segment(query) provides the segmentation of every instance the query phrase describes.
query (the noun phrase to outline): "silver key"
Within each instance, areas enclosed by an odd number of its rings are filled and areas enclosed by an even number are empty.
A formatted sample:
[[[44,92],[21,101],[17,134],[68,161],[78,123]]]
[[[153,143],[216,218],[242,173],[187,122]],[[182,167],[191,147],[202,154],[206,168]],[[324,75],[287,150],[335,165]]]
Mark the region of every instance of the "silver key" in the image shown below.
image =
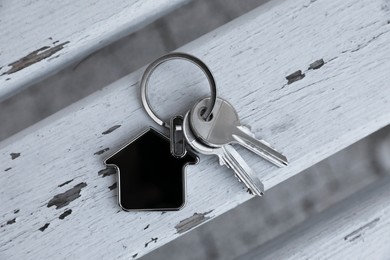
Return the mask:
[[[203,142],[208,146],[217,147],[222,147],[228,144],[237,143],[279,167],[286,166],[288,165],[288,161],[286,157],[271,147],[268,143],[263,140],[259,140],[255,138],[253,133],[249,135],[250,129],[241,125],[237,112],[231,104],[221,98],[217,98],[213,111],[208,121],[201,118],[202,111],[203,111],[209,101],[209,97],[199,101],[190,111],[190,123],[193,133]]]
[[[183,135],[184,135],[188,145],[194,150],[199,153],[207,155],[217,155],[219,159],[220,166],[225,165],[230,168],[236,173],[235,175],[240,181],[244,183],[249,190],[254,194],[260,196],[264,195],[264,186],[262,182],[255,176],[252,170],[238,153],[231,145],[227,145],[220,147],[209,147],[197,140],[193,134],[189,122],[189,113],[187,113],[184,118],[183,123]]]

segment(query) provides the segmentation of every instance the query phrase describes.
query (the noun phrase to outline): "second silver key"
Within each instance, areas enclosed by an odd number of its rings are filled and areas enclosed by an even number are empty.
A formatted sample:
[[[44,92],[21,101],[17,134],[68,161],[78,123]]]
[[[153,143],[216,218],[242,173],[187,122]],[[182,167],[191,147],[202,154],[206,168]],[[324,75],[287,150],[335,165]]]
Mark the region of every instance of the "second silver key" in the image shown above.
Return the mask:
[[[190,115],[190,124],[195,135],[199,138],[207,145],[215,147],[221,147],[227,144],[237,143],[274,164],[280,167],[288,165],[288,161],[285,156],[274,149],[265,141],[256,139],[253,134],[248,134],[248,129],[241,125],[237,112],[231,104],[225,100],[218,97],[211,115],[207,121],[201,117],[202,112],[207,105],[210,98],[201,99],[191,110]]]
[[[199,153],[207,155],[214,155],[218,156],[220,165],[224,165],[231,169],[235,172],[235,176],[255,195],[262,196],[264,193],[264,185],[255,175],[252,170],[243,159],[235,150],[231,145],[227,145],[220,147],[209,147],[197,140],[193,134],[190,128],[188,117],[189,117],[188,113],[184,116],[183,125],[183,135],[184,135],[188,145],[194,150]]]

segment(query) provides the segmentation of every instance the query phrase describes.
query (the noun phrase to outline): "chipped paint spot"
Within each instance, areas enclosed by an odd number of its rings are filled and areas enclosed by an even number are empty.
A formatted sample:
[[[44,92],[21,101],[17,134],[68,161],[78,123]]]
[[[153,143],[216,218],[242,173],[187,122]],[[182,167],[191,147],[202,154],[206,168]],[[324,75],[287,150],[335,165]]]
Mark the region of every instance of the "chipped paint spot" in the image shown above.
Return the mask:
[[[59,216],[59,220],[60,218],[61,220],[68,216],[72,213],[72,210],[70,209],[68,210],[67,210]]]
[[[115,125],[111,127],[110,128],[103,132],[101,133],[104,135],[108,134],[114,131],[120,127],[122,125]]]
[[[111,189],[109,190],[113,190],[117,188],[117,182],[116,182],[107,188]]]
[[[6,224],[9,225],[16,223],[16,218],[10,220],[8,220]]]
[[[68,184],[74,180],[72,179],[70,180],[69,180],[59,185],[58,186],[58,187],[62,187],[66,185],[67,184]]]
[[[14,209],[14,214],[20,213],[18,212],[21,210],[17,209],[15,211]]]
[[[371,229],[379,222],[380,218],[377,218],[355,230],[344,237],[344,240],[347,241],[351,242],[357,239],[363,235],[365,231]]]
[[[38,229],[39,230],[42,232],[46,229],[47,229],[47,228],[50,224],[51,223],[46,223],[45,225]]]
[[[70,189],[63,193],[54,196],[48,203],[47,207],[56,206],[56,209],[59,209],[67,205],[74,200],[80,197],[81,195],[80,196],[81,189],[87,186],[88,185],[84,182],[78,184],[71,189]]]
[[[11,153],[10,155],[12,160],[16,159],[17,158],[22,154],[20,153]]]
[[[52,47],[46,46],[32,52],[16,61],[13,62],[8,65],[12,67],[7,71],[2,74],[2,75],[7,74],[11,74],[21,70],[29,66],[49,57],[64,48],[65,45],[69,43],[69,40],[58,45]]]
[[[95,155],[100,155],[109,150],[109,148],[105,148],[103,149],[98,151],[93,154]]]
[[[321,68],[325,63],[323,59],[318,59],[320,60],[317,60],[309,65],[309,71],[310,69],[315,70]]]
[[[199,225],[209,219],[211,217],[207,217],[205,216],[212,212],[212,210],[209,211],[204,213],[194,213],[194,215],[179,222],[175,227],[178,234],[184,233],[185,232]]]
[[[145,248],[151,243],[153,242],[156,243],[158,239],[158,237],[154,238],[151,238],[151,240],[145,243]]]
[[[99,177],[101,174],[103,178],[107,176],[109,176],[115,174],[116,174],[116,169],[113,167],[107,167],[107,168],[100,170],[98,173]]]
[[[144,226],[144,230],[148,229],[150,225],[148,224],[145,228]]]
[[[286,77],[287,81],[288,79],[288,83],[286,84],[291,84],[304,78],[305,76],[305,74],[300,70],[297,71],[287,76]]]
[[[138,255],[138,253],[137,253],[133,255],[132,254],[132,258],[136,258]]]
[[[4,170],[6,172],[12,169],[12,167],[10,167]]]

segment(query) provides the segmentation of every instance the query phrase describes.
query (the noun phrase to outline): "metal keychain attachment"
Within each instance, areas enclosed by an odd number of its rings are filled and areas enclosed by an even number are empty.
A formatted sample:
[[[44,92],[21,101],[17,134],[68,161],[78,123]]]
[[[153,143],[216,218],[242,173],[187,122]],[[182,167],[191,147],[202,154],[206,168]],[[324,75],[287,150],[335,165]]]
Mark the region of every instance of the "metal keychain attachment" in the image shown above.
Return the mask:
[[[181,158],[186,154],[184,139],[182,132],[182,115],[176,115],[171,118],[170,122],[165,122],[158,117],[149,104],[148,93],[147,88],[150,78],[152,74],[158,66],[170,60],[176,59],[180,59],[185,60],[191,62],[197,66],[203,71],[206,76],[210,86],[211,92],[210,101],[206,109],[202,115],[203,120],[207,120],[211,114],[216,102],[217,95],[216,88],[216,84],[213,76],[211,72],[207,66],[199,59],[191,55],[184,53],[177,52],[173,53],[170,53],[161,57],[157,59],[148,66],[145,71],[142,77],[140,82],[141,92],[141,97],[142,103],[146,111],[151,118],[158,124],[165,127],[170,129],[171,152],[173,156]]]
[[[186,153],[186,145],[184,136],[183,131],[183,116],[179,115],[175,116],[173,116],[170,121],[170,150],[172,155],[179,158],[183,157]]]

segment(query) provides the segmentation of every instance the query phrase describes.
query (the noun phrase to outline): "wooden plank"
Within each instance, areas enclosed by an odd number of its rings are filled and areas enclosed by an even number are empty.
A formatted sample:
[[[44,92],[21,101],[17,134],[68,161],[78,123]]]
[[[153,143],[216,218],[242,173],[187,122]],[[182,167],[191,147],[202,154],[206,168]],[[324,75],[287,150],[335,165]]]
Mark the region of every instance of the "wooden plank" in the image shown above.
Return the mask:
[[[389,10],[382,0],[366,1],[346,0],[325,1],[288,0],[263,6],[179,49],[193,54],[204,60],[215,74],[220,96],[228,100],[236,107],[243,122],[251,125],[254,131],[286,154],[290,160],[290,166],[281,170],[250,154],[242,154],[268,189],[384,126],[390,122],[390,77],[389,20]],[[38,258],[46,257],[67,258],[71,257],[136,258],[178,237],[184,233],[242,203],[252,197],[228,169],[218,166],[216,158],[202,156],[199,165],[187,168],[187,205],[182,211],[165,213],[155,212],[126,213],[120,210],[116,202],[115,175],[102,164],[104,158],[149,125],[155,125],[143,110],[139,96],[138,82],[144,70],[139,70],[34,126],[1,143],[0,158],[1,171],[0,218],[1,227],[0,253],[3,258],[16,259],[21,257]],[[150,98],[158,113],[169,115],[185,110],[196,98],[208,93],[208,87],[201,73],[186,63],[173,62],[153,78]],[[288,85],[286,76],[300,69],[305,76],[290,77],[290,81],[300,79]]]
[[[363,191],[358,193],[320,214],[310,219],[292,230],[269,242],[238,258],[239,260],[262,259],[363,259],[387,259],[390,253],[390,204],[388,203],[390,199],[390,179],[388,176],[386,179],[368,187]]]
[[[152,22],[170,11],[189,1],[190,0],[169,0],[155,1],[133,0],[129,1],[117,0],[108,2],[100,0],[79,1],[69,0],[58,2],[38,0],[39,1],[26,0],[22,1],[6,1],[0,5],[0,20],[2,27],[0,34],[0,101],[21,90],[31,85],[35,82],[58,71],[71,63],[84,58],[94,51],[124,36],[136,31],[141,27]]]

